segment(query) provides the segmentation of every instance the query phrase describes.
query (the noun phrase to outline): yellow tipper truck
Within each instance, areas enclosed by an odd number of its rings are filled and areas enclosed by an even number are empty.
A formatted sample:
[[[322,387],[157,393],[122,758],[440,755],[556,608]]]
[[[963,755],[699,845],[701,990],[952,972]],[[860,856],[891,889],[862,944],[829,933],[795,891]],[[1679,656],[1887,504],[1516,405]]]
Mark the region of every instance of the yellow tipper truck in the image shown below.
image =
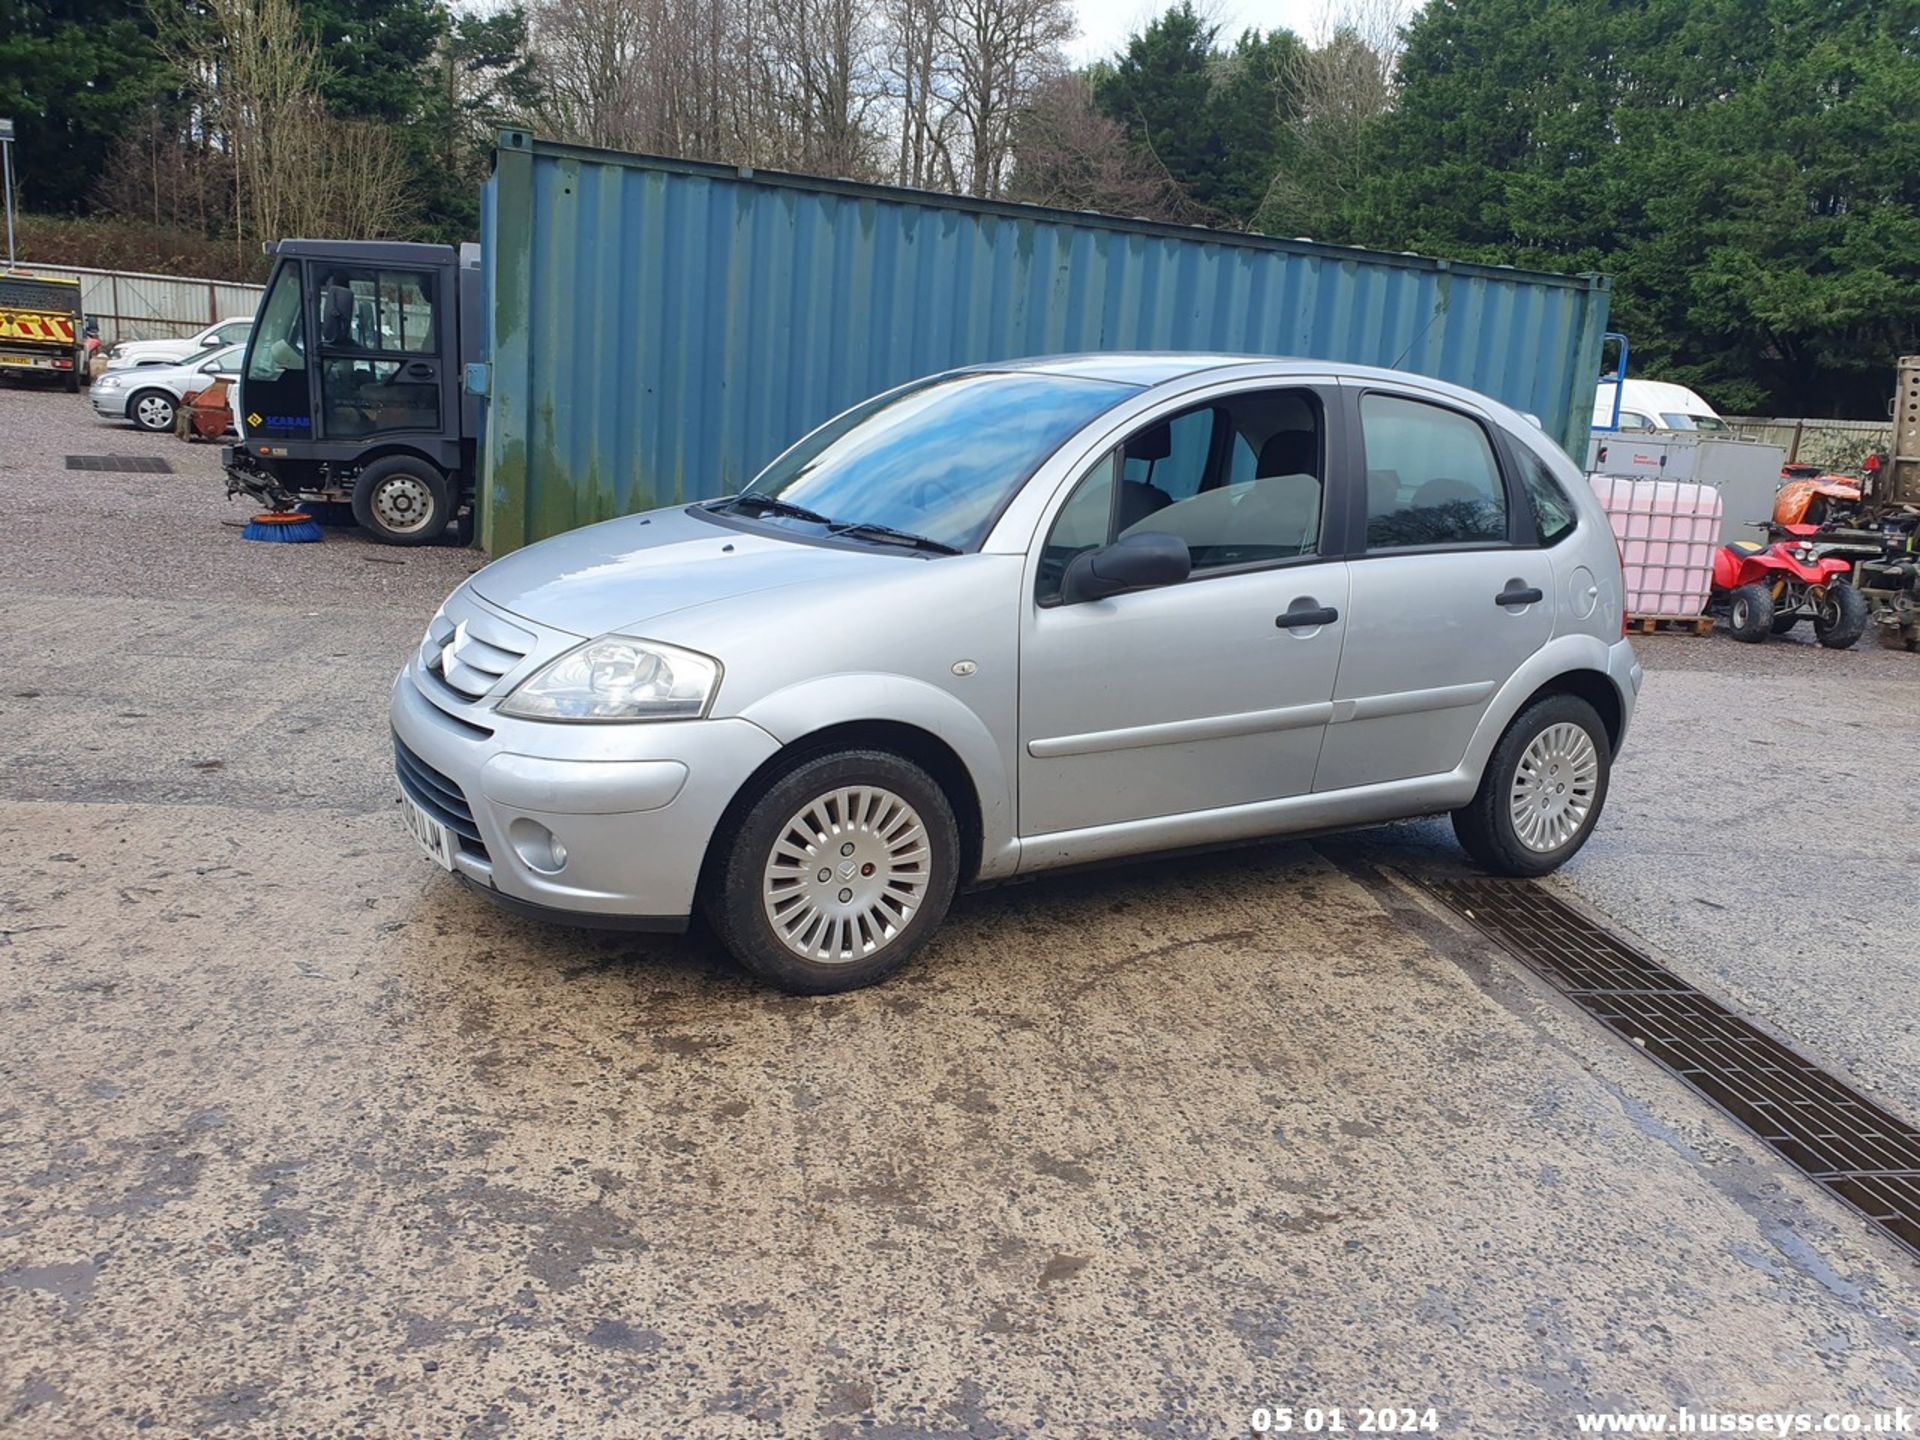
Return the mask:
[[[74,279],[37,275],[20,269],[0,272],[0,372],[37,375],[62,380],[70,393],[78,391],[83,372],[85,346],[80,283]]]

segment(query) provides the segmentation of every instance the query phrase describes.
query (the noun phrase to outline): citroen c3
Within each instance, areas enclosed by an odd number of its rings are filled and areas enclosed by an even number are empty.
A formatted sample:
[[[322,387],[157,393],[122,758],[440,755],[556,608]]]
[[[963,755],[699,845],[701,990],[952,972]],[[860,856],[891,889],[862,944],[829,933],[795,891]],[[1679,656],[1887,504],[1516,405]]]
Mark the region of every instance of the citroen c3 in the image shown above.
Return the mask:
[[[1571,460],[1529,419],[1476,393],[1412,374],[1311,361],[1183,354],[1109,354],[1038,359],[954,371],[909,383],[856,406],[795,443],[737,495],[601,522],[490,563],[450,595],[390,692],[395,761],[409,827],[434,862],[514,910],[576,924],[679,931],[699,911],[726,950],[757,977],[795,992],[826,993],[871,984],[909,960],[941,923],[957,887],[1127,856],[1447,812],[1470,859],[1499,875],[1542,875],[1574,856],[1597,824],[1643,674],[1623,636],[1621,563],[1606,516]]]

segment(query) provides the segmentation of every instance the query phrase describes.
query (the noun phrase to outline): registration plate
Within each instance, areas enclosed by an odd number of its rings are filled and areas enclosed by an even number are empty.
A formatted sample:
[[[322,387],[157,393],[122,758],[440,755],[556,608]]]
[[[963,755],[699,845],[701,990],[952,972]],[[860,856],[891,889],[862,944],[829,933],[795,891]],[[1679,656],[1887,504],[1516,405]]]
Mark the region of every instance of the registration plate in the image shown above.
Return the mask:
[[[14,356],[0,356],[0,364],[28,367],[34,366],[37,362],[33,358]]]
[[[403,819],[409,831],[431,860],[450,872],[454,867],[455,842],[453,834],[447,826],[436,819],[404,793],[401,798]]]

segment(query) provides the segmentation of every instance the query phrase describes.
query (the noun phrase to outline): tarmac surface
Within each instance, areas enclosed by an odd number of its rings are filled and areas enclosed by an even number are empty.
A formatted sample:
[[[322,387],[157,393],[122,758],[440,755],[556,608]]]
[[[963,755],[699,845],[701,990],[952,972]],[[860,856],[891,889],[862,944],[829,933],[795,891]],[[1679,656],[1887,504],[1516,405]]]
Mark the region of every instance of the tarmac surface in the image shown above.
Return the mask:
[[[966,895],[928,952],[884,987],[819,1001],[759,990],[693,942],[550,929],[496,912],[420,859],[393,813],[384,688],[441,597],[480,561],[464,549],[387,550],[340,531],[316,547],[243,544],[213,450],[106,424],[70,396],[0,388],[0,834],[0,1435],[32,1438],[1247,1435],[1256,1406],[1429,1407],[1442,1437],[1567,1436],[1584,1410],[1872,1410],[1920,1402],[1920,1263],[1425,898],[1408,879],[1462,868],[1444,821],[1092,872]],[[1911,1118],[1920,1118],[1920,891],[1912,810],[1920,657],[1712,638],[1643,641],[1649,679],[1601,830],[1552,886],[1634,934],[1665,963]],[[164,454],[174,476],[66,472],[64,454]]]

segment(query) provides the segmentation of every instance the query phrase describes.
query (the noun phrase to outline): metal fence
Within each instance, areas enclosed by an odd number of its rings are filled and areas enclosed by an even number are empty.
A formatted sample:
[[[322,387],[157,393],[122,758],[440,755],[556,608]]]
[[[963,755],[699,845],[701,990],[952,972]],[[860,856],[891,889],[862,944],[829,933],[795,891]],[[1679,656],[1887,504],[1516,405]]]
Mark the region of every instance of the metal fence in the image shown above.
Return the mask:
[[[1737,417],[1724,417],[1736,436],[1783,446],[1788,464],[1801,463],[1842,470],[1855,470],[1867,454],[1890,448],[1892,432],[1891,422],[1807,418]]]
[[[76,279],[82,284],[82,312],[98,322],[101,341],[109,345],[122,340],[157,339],[191,335],[220,320],[254,314],[264,289],[261,285],[205,279],[34,264],[33,273]]]

